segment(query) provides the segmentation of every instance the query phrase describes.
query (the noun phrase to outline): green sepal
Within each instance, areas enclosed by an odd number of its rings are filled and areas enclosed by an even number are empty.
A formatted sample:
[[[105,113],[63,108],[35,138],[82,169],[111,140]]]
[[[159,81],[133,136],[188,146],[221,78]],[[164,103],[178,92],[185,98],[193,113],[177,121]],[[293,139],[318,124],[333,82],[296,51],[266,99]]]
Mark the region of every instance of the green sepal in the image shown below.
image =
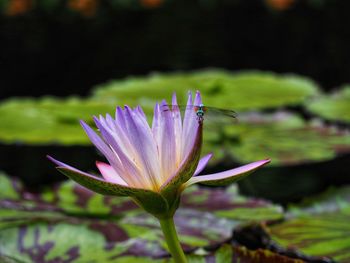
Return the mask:
[[[160,194],[150,190],[145,189],[133,188],[108,182],[98,178],[65,168],[61,167],[56,167],[59,171],[71,179],[83,186],[93,191],[104,195],[119,196],[131,196],[135,203],[136,203],[146,211],[157,217],[167,212],[169,209],[168,203],[166,201]]]

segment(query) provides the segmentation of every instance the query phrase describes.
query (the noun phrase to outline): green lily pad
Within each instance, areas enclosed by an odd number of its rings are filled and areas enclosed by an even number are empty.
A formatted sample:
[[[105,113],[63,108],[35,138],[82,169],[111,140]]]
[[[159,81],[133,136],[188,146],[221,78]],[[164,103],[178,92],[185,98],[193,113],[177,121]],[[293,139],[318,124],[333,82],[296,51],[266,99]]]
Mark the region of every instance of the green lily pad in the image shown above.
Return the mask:
[[[305,198],[301,203],[297,204],[290,204],[288,208],[288,212],[289,216],[296,217],[300,215],[317,214],[328,213],[336,211],[340,211],[344,209],[346,210],[350,203],[350,186],[343,186],[338,188],[332,187],[326,191],[322,193],[315,196]]]
[[[350,143],[350,137],[346,134],[327,127],[315,127],[306,123],[300,118],[294,115],[282,115],[278,113],[273,116],[263,115],[259,116],[259,120],[255,121],[251,117],[245,118],[243,114],[239,118],[239,123],[227,128],[223,138],[222,133],[213,131],[204,135],[208,143],[204,143],[205,151],[212,151],[216,154],[213,160],[219,161],[227,154],[234,156],[239,162],[243,163],[265,158],[269,155],[273,160],[272,165],[287,164],[314,161],[320,161],[334,158],[338,152],[347,151]],[[4,142],[21,142],[39,144],[50,144],[54,143],[87,145],[89,141],[79,124],[77,119],[83,119],[91,123],[91,116],[100,112],[105,113],[114,111],[114,103],[106,104],[93,101],[84,101],[74,98],[62,100],[47,98],[38,101],[32,100],[10,100],[0,105],[0,117],[2,124],[0,128],[0,140]],[[300,138],[304,139],[304,143],[300,144]],[[232,150],[226,153],[225,149]]]
[[[67,99],[58,99],[47,97],[38,100],[32,99],[12,99],[4,101],[0,104],[0,120],[2,124],[0,127],[0,141],[7,143],[17,142],[35,144],[56,144],[54,143],[83,145],[88,144],[89,140],[79,125],[79,118],[91,123],[92,121],[92,115],[104,114],[108,112],[113,113],[115,108],[115,104],[102,103],[90,100],[84,100],[72,97]]]
[[[273,205],[270,202],[260,199],[249,198],[241,195],[239,195],[237,185],[233,185],[225,190],[218,188],[201,188],[191,187],[186,190],[183,195],[180,207],[193,209],[210,212],[218,217],[232,219],[239,223],[268,221],[273,220],[278,220],[283,218],[283,209],[279,206]]]
[[[292,206],[289,215],[290,220],[277,224],[272,224],[266,228],[271,237],[272,241],[283,247],[296,250],[310,256],[327,257],[331,258],[339,262],[350,262],[350,227],[349,223],[350,217],[350,187],[344,187],[338,190],[333,189],[319,196],[306,200],[301,206]]]
[[[188,73],[154,74],[147,77],[134,77],[123,80],[114,81],[97,87],[94,93],[94,98],[105,100],[115,100],[118,105],[129,104],[152,108],[155,101],[170,97],[173,92],[176,92],[180,103],[185,104],[188,90],[200,90],[205,104],[221,108],[232,108],[236,110],[240,110],[273,108],[282,106],[300,104],[310,96],[318,93],[318,86],[310,80],[299,76],[291,75],[280,75],[269,72],[253,71],[245,71],[232,73],[228,71],[215,69],[213,70],[205,70]]]
[[[135,206],[130,199],[124,198],[101,196],[69,181],[38,193],[29,192],[16,180],[1,174],[0,179],[0,186],[6,186],[7,191],[0,192],[0,255],[21,262],[45,262],[65,260],[69,259],[73,262],[112,262],[126,257],[149,256],[161,257],[167,254],[161,231],[156,220]],[[198,247],[219,244],[231,238],[232,229],[238,225],[249,222],[260,222],[283,218],[282,209],[266,201],[246,198],[238,195],[237,190],[234,186],[226,191],[222,189],[215,190],[196,188],[189,189],[184,193],[181,207],[176,215],[175,220],[183,246],[187,251]],[[240,213],[235,212],[235,208],[240,209]],[[251,211],[259,213],[257,217]]]
[[[220,156],[231,156],[240,163],[247,163],[268,157],[272,159],[271,166],[292,165],[313,162],[325,161],[335,158],[337,155],[350,152],[350,137],[348,132],[324,125],[308,123],[296,115],[280,112],[272,114],[249,114],[241,116],[238,124],[225,127],[224,132],[214,131],[206,135],[207,141],[203,144],[204,148],[204,152],[214,151],[214,156],[213,160],[220,160]]]
[[[313,256],[320,256],[333,258],[339,262],[349,262],[350,258],[350,228],[349,224],[350,216],[350,206],[349,208],[336,212],[319,214],[317,215],[304,215],[294,219],[289,220],[283,223],[275,225],[269,227],[269,232],[272,240],[282,246],[300,251],[305,254]]]
[[[348,123],[350,123],[350,85],[344,86],[338,91],[333,94],[329,95],[325,95],[317,97],[313,100],[310,101],[305,104],[306,108],[312,113],[321,117],[328,120],[337,121]]]

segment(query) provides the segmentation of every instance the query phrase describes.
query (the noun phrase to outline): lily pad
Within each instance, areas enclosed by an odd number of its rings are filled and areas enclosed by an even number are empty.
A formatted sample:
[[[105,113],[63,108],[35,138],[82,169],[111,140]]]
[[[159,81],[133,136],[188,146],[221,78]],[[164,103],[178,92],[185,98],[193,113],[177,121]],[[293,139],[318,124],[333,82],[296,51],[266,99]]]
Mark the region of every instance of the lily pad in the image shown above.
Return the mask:
[[[0,179],[0,186],[6,186],[7,191],[0,192],[0,255],[21,262],[52,262],[69,259],[73,262],[112,262],[123,258],[143,256],[152,257],[158,257],[167,255],[161,231],[156,220],[139,209],[128,198],[107,197],[96,194],[71,182],[67,182],[39,193],[29,192],[16,180],[1,174]],[[195,188],[184,193],[181,208],[176,215],[175,220],[183,246],[188,251],[198,247],[219,244],[231,238],[232,229],[238,225],[249,222],[260,222],[283,218],[283,212],[281,208],[263,200],[251,199],[239,196],[235,187],[226,190],[218,189],[214,191],[204,188]],[[255,218],[254,209],[260,215]],[[240,209],[240,213],[235,212],[235,208]]]
[[[90,100],[84,100],[76,98],[59,99],[48,97],[37,100],[33,99],[12,99],[4,101],[0,104],[0,120],[2,124],[0,127],[0,140],[5,143],[13,143],[15,142],[35,144],[56,144],[54,143],[84,145],[90,142],[82,130],[79,124],[79,118],[91,122],[91,116],[109,112],[113,113],[115,108],[115,104],[102,103]]]
[[[267,227],[268,232],[275,243],[286,248],[296,250],[310,256],[327,257],[331,258],[339,262],[350,262],[350,227],[349,223],[350,217],[350,210],[349,187],[345,187],[339,190],[331,190],[320,196],[307,200],[300,207],[294,206],[289,215],[290,219],[284,222],[277,224],[273,224]]]
[[[338,188],[332,187],[326,191],[322,193],[315,196],[305,198],[301,203],[297,204],[290,204],[288,207],[288,213],[290,217],[296,217],[300,215],[311,214],[315,215],[318,214],[340,211],[347,208],[350,204],[350,186],[343,186]]]
[[[285,112],[279,112],[272,114],[260,114],[254,113],[241,116],[238,124],[225,127],[223,132],[213,131],[207,136],[207,140],[204,145],[204,152],[212,150],[215,156],[231,156],[240,163],[246,163],[261,159],[268,157],[272,159],[271,166],[292,165],[330,160],[334,158],[338,155],[350,152],[350,137],[347,131],[324,125],[309,123],[296,115]]]
[[[326,95],[320,96],[306,103],[306,107],[310,112],[323,118],[329,120],[333,121],[337,121],[346,123],[350,124],[350,85],[344,86],[338,91],[330,95]]]
[[[300,251],[305,254],[313,256],[321,256],[333,258],[339,262],[349,262],[350,258],[350,229],[349,225],[350,215],[350,208],[336,212],[319,214],[317,215],[304,215],[294,219],[289,220],[283,223],[269,227],[269,232],[273,240],[284,247]]]
[[[318,93],[318,89],[317,85],[307,78],[293,75],[280,75],[269,72],[255,71],[244,71],[232,73],[224,70],[215,69],[211,70],[205,70],[186,73],[158,74],[153,74],[147,77],[134,77],[123,80],[113,81],[106,84],[97,86],[93,96],[98,99],[107,100],[115,99],[118,105],[128,104],[135,105],[139,104],[146,108],[152,106],[155,101],[170,97],[173,92],[177,93],[180,103],[184,104],[186,100],[188,90],[200,90],[204,101],[208,105],[223,108],[232,108],[236,110],[240,110],[274,108],[282,106],[300,104],[308,97]]]
[[[279,206],[273,205],[269,202],[263,199],[251,198],[239,195],[237,185],[233,185],[225,190],[218,188],[201,188],[191,187],[187,189],[182,197],[181,206],[183,208],[187,208],[210,212],[218,217],[231,219],[240,223],[245,222],[257,222],[283,219],[283,209]]]

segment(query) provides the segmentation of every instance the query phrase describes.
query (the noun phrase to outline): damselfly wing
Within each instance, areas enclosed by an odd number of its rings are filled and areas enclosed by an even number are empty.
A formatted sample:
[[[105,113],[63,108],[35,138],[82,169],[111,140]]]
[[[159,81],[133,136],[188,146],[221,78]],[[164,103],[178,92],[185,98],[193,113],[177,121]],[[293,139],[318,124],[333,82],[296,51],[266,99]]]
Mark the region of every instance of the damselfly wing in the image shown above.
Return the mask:
[[[204,120],[208,120],[209,122],[218,123],[231,124],[237,121],[237,114],[235,111],[227,109],[223,109],[212,107],[207,106],[200,104],[202,105],[169,105],[162,107],[162,110],[166,111],[170,111],[175,110],[177,106],[182,113],[183,113],[188,110],[192,111],[196,114],[197,118],[203,119]]]

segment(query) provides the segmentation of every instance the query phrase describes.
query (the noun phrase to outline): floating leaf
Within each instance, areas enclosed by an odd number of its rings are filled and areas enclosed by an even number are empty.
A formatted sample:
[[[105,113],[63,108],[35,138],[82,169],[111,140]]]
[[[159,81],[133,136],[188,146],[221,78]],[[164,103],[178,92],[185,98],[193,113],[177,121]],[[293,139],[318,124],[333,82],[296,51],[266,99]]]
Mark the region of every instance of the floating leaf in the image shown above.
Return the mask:
[[[224,152],[228,155],[232,156],[241,163],[247,163],[268,157],[272,159],[271,165],[279,166],[282,165],[292,165],[318,161],[323,161],[333,159],[339,154],[350,152],[350,135],[345,131],[326,126],[309,124],[296,115],[280,112],[268,115],[264,114],[258,114],[242,115],[239,124],[226,127],[224,132],[217,131],[218,135],[211,135],[207,136],[207,142],[204,146],[204,152],[211,151],[220,156]]]
[[[280,224],[270,226],[269,230],[272,240],[285,247],[297,250],[307,255],[316,256],[330,257],[340,262],[350,262],[350,227],[349,223],[350,217],[350,209],[345,209],[337,212],[326,213],[315,215],[304,215],[294,219],[292,219]]]
[[[209,212],[223,218],[233,219],[238,222],[257,222],[282,219],[283,217],[283,209],[279,206],[273,205],[267,201],[259,199],[249,198],[239,195],[236,185],[233,185],[225,190],[218,188],[201,188],[191,187],[187,189],[182,196],[181,207],[189,208]]]
[[[36,144],[53,144],[57,143],[64,144],[72,144],[83,145],[88,144],[89,141],[82,130],[79,124],[79,119],[83,119],[92,122],[91,116],[109,112],[113,113],[116,105],[88,100],[82,100],[74,97],[66,99],[58,99],[47,97],[39,100],[29,99],[12,99],[5,101],[0,104],[0,120],[2,124],[0,127],[0,141],[7,143],[18,142]]]
[[[14,260],[35,263],[72,259],[78,262],[90,261],[103,262],[113,262],[112,260],[132,258],[136,256],[163,256],[167,255],[165,244],[162,240],[163,235],[156,219],[148,215],[133,204],[130,199],[115,197],[101,196],[71,182],[66,182],[55,187],[38,193],[33,193],[26,191],[19,181],[1,175],[0,180],[0,185],[7,185],[8,190],[0,193],[0,255]],[[181,207],[176,214],[175,221],[181,237],[182,244],[188,252],[194,248],[222,243],[232,237],[232,228],[243,223],[266,221],[283,218],[283,213],[281,208],[263,200],[251,199],[239,196],[235,187],[227,189],[204,189],[192,187],[185,191]],[[240,213],[236,213],[235,209],[240,209]],[[258,217],[254,216],[259,213]]]
[[[318,92],[318,87],[311,81],[305,78],[292,75],[280,75],[269,72],[253,71],[244,71],[232,73],[228,71],[220,70],[203,70],[190,73],[154,74],[146,78],[136,77],[111,82],[97,87],[93,97],[104,100],[116,99],[117,104],[128,104],[135,105],[139,104],[145,107],[152,107],[155,101],[170,97],[173,92],[176,92],[180,103],[184,103],[188,90],[200,90],[203,100],[208,105],[222,108],[226,108],[230,107],[237,110],[272,108],[282,106],[300,104],[308,97]]]
[[[291,216],[296,217],[300,215],[319,214],[332,212],[336,211],[340,211],[344,209],[347,209],[350,203],[350,186],[343,186],[338,188],[332,187],[326,191],[322,193],[315,196],[305,198],[301,203],[297,204],[290,204],[288,208],[289,212],[287,213]]]
[[[338,91],[331,95],[325,95],[317,97],[314,99],[305,103],[306,108],[312,113],[322,117],[328,120],[337,121],[348,123],[350,123],[350,85],[344,86]]]
[[[289,215],[290,219],[284,222],[268,226],[267,231],[270,235],[273,242],[275,242],[280,246],[290,249],[296,250],[309,256],[328,257],[340,262],[350,262],[350,227],[349,223],[350,217],[350,197],[349,186],[338,189],[332,189],[323,194],[306,200],[300,206],[292,205]]]

